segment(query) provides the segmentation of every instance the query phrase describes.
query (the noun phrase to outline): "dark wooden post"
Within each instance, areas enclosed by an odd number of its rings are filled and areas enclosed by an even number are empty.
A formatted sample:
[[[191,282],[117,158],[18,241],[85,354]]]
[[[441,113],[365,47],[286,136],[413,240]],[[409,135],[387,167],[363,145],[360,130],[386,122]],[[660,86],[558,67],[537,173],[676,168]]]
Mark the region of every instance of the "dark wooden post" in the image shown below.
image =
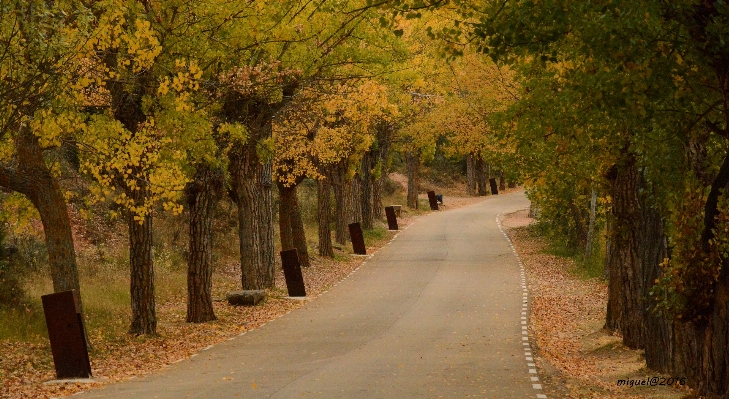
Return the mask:
[[[364,243],[364,239],[361,227],[359,221],[348,225],[354,253],[360,255],[366,255],[366,248]]]
[[[492,195],[498,195],[498,188],[495,177],[494,178],[489,179],[489,180],[491,192]]]
[[[435,196],[435,192],[433,191],[429,191],[427,192],[429,203],[431,210],[438,210],[438,204],[437,200]]]
[[[285,250],[280,252],[284,274],[289,296],[292,297],[306,297],[306,291],[297,250],[295,249]]]
[[[388,223],[388,229],[391,230],[399,230],[396,216],[395,211],[393,206],[388,206],[390,207],[385,207],[385,211]]]
[[[82,317],[79,307],[78,293],[74,290],[70,290],[41,296],[56,373],[57,379],[88,378],[92,376]]]

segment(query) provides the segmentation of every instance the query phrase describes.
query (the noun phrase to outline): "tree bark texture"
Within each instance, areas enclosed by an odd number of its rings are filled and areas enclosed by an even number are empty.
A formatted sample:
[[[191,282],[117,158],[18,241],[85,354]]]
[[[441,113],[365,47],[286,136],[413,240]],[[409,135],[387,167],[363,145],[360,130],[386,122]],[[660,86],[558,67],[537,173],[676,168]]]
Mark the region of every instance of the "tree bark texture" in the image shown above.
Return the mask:
[[[667,349],[670,353],[670,335],[669,326],[665,319],[657,317],[651,313],[653,307],[649,300],[648,294],[661,270],[659,265],[666,256],[666,242],[662,219],[656,209],[649,204],[641,193],[644,185],[643,177],[638,170],[634,156],[628,153],[620,164],[616,165],[611,173],[612,215],[609,262],[607,266],[609,279],[606,327],[622,333],[624,343],[627,347],[646,349],[646,359],[652,367],[660,366],[665,360],[664,354]]]
[[[385,180],[388,178],[389,170],[389,162],[390,150],[394,133],[394,126],[390,123],[380,123],[377,128],[376,132],[377,148],[377,164],[376,166],[378,173],[373,185],[373,212],[375,220],[384,218],[384,205],[382,199],[382,192]]]
[[[467,195],[472,196],[477,195],[477,178],[476,161],[476,157],[474,153],[470,153],[466,155],[466,175],[467,179],[466,186]]]
[[[332,185],[335,201],[335,241],[341,245],[345,245],[349,238],[348,225],[350,222],[350,207],[347,203],[351,197],[351,186],[347,180],[346,182],[347,165],[345,161],[331,167]]]
[[[212,303],[213,246],[214,234],[212,222],[214,209],[222,194],[224,183],[224,177],[222,169],[214,169],[207,165],[198,165],[193,181],[187,184],[185,188],[186,201],[189,208],[189,244],[187,286],[188,293],[187,310],[187,322],[199,323],[216,320]]]
[[[360,176],[361,180],[360,195],[361,221],[363,229],[372,229],[374,221],[373,202],[374,181],[373,170],[376,166],[377,157],[373,151],[369,151],[364,154],[361,164],[361,171]]]
[[[279,225],[279,234],[281,246],[281,250],[284,251],[289,250],[294,248],[291,224],[291,216],[290,211],[293,205],[294,201],[295,190],[294,187],[286,187],[282,182],[277,182],[277,186],[279,191],[279,213],[278,217]]]
[[[347,191],[349,197],[346,202],[350,208],[348,213],[350,215],[348,223],[362,222],[362,208],[361,204],[362,192],[362,175],[358,172],[352,179],[349,185],[351,189]]]
[[[43,153],[36,136],[22,129],[16,140],[18,158],[16,167],[0,166],[0,185],[9,189],[25,195],[38,210],[44,230],[45,242],[49,258],[49,263],[54,292],[64,291],[74,289],[80,292],[77,263],[76,258],[70,221],[64,197],[58,182],[54,179],[43,158]]]
[[[275,275],[274,248],[272,178],[272,163],[260,159],[256,151],[257,143],[250,140],[244,145],[236,145],[234,149],[229,152],[229,170],[232,188],[237,203],[239,224],[241,268],[241,278],[242,288],[247,290],[273,288]],[[270,123],[267,129],[270,135]]]
[[[407,206],[414,209],[418,209],[418,198],[419,186],[420,150],[406,152],[407,173],[408,183],[407,202]]]
[[[129,245],[130,257],[130,289],[132,317],[129,333],[136,335],[155,335],[157,322],[155,308],[154,281],[154,269],[152,255],[152,215],[148,212],[140,221],[135,219],[134,213],[128,212]],[[127,195],[137,203],[142,203],[148,194],[144,186],[137,190],[129,190]]]
[[[241,281],[243,289],[262,289],[274,287],[275,263],[272,163],[269,156],[260,157],[257,150],[266,151],[263,141],[272,137],[272,119],[293,97],[299,86],[299,80],[286,78],[282,85],[282,100],[271,104],[267,98],[261,98],[247,92],[238,92],[235,86],[227,86],[223,94],[223,105],[220,111],[220,116],[224,121],[245,124],[250,135],[245,143],[233,143],[233,147],[228,153],[229,160],[228,169],[231,185],[231,194],[238,208],[241,266]]]
[[[592,187],[591,191],[590,212],[588,226],[586,247],[585,250],[585,259],[589,260],[592,256],[592,243],[594,239],[593,235],[594,235],[595,222],[596,216],[596,209],[597,191]]]
[[[490,194],[490,186],[488,176],[488,166],[481,157],[480,155],[476,155],[475,162],[475,169],[477,184],[477,192],[479,196],[485,196]]]
[[[606,328],[621,332],[624,338],[625,345],[635,349],[643,346],[643,333],[644,327],[642,313],[643,298],[638,294],[644,291],[640,274],[637,246],[635,234],[637,230],[635,223],[636,212],[638,207],[637,193],[638,185],[638,172],[635,166],[635,162],[632,158],[624,164],[614,166],[614,171],[611,183],[613,228],[611,233],[611,253],[609,257],[611,263],[607,266],[609,278],[608,283],[608,300],[606,320]]]
[[[305,232],[298,199],[297,191],[298,183],[289,187],[279,182],[278,187],[280,195],[279,210],[279,227],[281,240],[282,250],[297,249],[300,265],[303,267],[310,267],[310,262]]]
[[[318,181],[317,190],[317,211],[318,227],[319,249],[319,255],[326,257],[333,258],[334,255],[332,246],[331,233],[331,199],[330,194],[331,190],[329,178],[325,178]]]
[[[379,220],[384,217],[384,207],[382,193],[383,195],[384,177],[379,177],[373,180],[372,189],[372,214],[373,219]]]

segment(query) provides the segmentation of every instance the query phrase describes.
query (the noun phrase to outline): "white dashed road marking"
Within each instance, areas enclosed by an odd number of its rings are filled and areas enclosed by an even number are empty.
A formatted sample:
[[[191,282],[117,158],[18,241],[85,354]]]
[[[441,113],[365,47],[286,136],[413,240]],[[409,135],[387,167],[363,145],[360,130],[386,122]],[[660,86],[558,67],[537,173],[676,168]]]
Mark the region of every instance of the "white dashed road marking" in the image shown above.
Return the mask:
[[[523,291],[522,302],[523,306],[521,310],[522,337],[524,349],[525,359],[527,363],[528,370],[528,374],[533,375],[538,375],[536,367],[532,355],[531,347],[529,343],[528,330],[526,319],[526,315],[528,308],[528,290],[526,284],[524,266],[512,242],[508,236],[504,231],[500,221],[501,214],[496,216],[496,222],[499,229],[509,243],[511,249],[518,262],[520,270],[520,281]],[[541,383],[536,383],[540,381],[538,376],[530,376],[530,380],[533,382],[532,386],[534,390],[540,391],[543,389]],[[540,393],[535,395],[537,399],[547,399],[547,395]]]

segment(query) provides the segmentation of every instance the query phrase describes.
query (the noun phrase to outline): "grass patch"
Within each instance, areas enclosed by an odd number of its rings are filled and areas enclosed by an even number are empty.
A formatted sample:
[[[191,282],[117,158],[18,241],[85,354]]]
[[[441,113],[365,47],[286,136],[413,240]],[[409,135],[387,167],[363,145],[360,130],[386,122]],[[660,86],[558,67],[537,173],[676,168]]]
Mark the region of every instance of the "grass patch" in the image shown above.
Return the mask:
[[[334,255],[333,259],[338,262],[346,262],[350,261],[350,258],[346,255],[339,253],[335,252]]]
[[[588,279],[603,278],[604,274],[606,238],[603,232],[596,232],[594,241],[592,247],[592,256],[588,259],[585,258],[584,250],[579,250],[568,246],[565,242],[545,233],[542,228],[536,227],[531,229],[531,233],[542,237],[546,239],[548,244],[543,253],[550,255],[571,259],[574,263],[574,267],[567,271],[582,279]]]
[[[26,306],[21,306],[6,308],[0,308],[0,320],[3,320],[0,324],[0,340],[9,340],[35,343],[47,340],[47,331],[45,323],[45,318],[42,309],[35,305],[29,304]]]
[[[388,235],[387,231],[384,227],[380,226],[375,226],[371,229],[363,231],[364,240],[366,246],[371,246],[382,240],[386,239]]]

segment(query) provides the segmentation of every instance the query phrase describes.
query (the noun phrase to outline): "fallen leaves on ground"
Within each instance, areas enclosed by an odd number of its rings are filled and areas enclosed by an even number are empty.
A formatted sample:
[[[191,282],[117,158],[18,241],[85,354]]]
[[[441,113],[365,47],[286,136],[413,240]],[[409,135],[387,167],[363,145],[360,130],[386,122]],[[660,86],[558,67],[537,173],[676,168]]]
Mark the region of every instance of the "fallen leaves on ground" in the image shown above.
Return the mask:
[[[617,385],[618,379],[644,379],[661,374],[646,369],[642,351],[632,350],[622,345],[621,338],[604,329],[607,300],[607,284],[600,279],[583,279],[573,273],[577,265],[570,259],[545,253],[548,244],[528,226],[527,210],[506,215],[504,225],[525,268],[530,299],[529,329],[536,342],[536,362],[549,397],[586,398],[655,398],[670,399],[683,397],[687,391],[664,386],[652,387],[626,387]]]

